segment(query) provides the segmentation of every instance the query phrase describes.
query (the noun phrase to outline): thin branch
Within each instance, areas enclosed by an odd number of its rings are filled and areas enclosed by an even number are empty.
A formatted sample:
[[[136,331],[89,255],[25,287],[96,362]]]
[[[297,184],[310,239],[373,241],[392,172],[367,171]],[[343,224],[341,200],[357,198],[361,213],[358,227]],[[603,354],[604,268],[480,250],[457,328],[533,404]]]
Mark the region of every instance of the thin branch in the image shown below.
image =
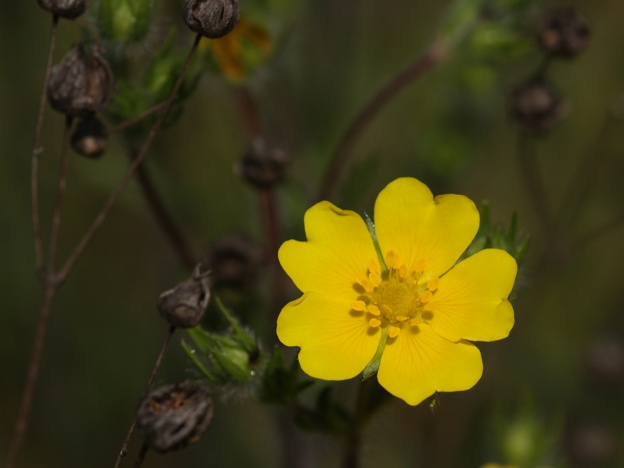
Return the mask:
[[[156,375],[161,365],[176,328],[172,326],[168,328],[168,332],[164,340],[157,358],[143,393],[143,397],[147,394],[154,381]],[[127,433],[115,463],[114,467],[117,468],[119,467],[123,457],[127,456],[127,450],[132,436],[136,426],[136,416],[135,416]]]
[[[107,131],[112,134],[121,131],[134,125],[140,122],[151,115],[160,110],[166,105],[166,101],[158,104],[150,108],[138,115],[128,120],[107,128]]]
[[[351,157],[353,148],[370,124],[385,106],[389,103],[404,89],[415,80],[432,69],[447,57],[447,47],[441,43],[435,43],[416,61],[403,70],[378,91],[367,104],[363,107],[349,126],[331,159],[324,176],[319,194],[318,199],[327,199],[331,197]]]
[[[53,61],[58,21],[58,16],[53,14],[50,34],[49,47],[46,66],[40,99],[32,151],[31,156],[31,175],[30,179],[31,191],[31,200],[34,236],[36,261],[36,266],[38,273],[42,274],[44,261],[40,223],[38,188],[39,170],[39,157],[43,150],[41,147],[41,136],[43,124],[43,118],[46,105],[47,88]]]
[[[52,280],[54,276],[56,268],[56,262],[59,244],[62,208],[67,184],[67,176],[69,161],[69,148],[70,134],[73,118],[70,116],[66,116],[63,137],[57,193],[53,215],[50,239],[49,264],[48,267],[48,281]]]
[[[191,62],[202,35],[197,34],[184,66],[183,70],[178,79],[170,96],[166,102],[159,119],[155,123],[142,146],[139,150],[135,159],[118,185],[113,191],[105,205],[85,233],[80,241],[59,272],[58,275],[59,280],[64,279],[80,257],[95,234],[99,229],[105,220],[115,204],[134,176],[143,161],[155,138],[159,132],[165,120],[189,69]]]
[[[135,461],[133,468],[138,468],[142,465],[148,451],[149,451],[149,447],[147,443],[143,443]]]
[[[147,203],[152,213],[181,262],[191,271],[197,263],[196,259],[189,244],[171,216],[157,190],[145,166],[146,165],[140,165],[137,170],[137,180],[141,187]]]
[[[17,417],[8,457],[6,468],[14,468],[17,464],[21,447],[27,427],[31,410],[34,391],[38,377],[41,359],[45,343],[52,304],[57,290],[57,285],[53,284],[46,284],[38,325],[33,345],[31,357],[29,362],[26,380],[20,406]]]
[[[592,229],[579,239],[571,245],[571,249],[579,249],[583,248],[588,244],[594,241],[607,234],[611,231],[615,229],[619,228],[624,225],[624,215],[620,215],[614,219],[601,225],[597,227]]]
[[[530,201],[535,212],[548,244],[553,241],[554,233],[554,219],[553,215],[540,174],[540,169],[536,157],[536,151],[534,137],[522,131],[519,135],[517,156],[521,174],[524,184],[526,195]]]

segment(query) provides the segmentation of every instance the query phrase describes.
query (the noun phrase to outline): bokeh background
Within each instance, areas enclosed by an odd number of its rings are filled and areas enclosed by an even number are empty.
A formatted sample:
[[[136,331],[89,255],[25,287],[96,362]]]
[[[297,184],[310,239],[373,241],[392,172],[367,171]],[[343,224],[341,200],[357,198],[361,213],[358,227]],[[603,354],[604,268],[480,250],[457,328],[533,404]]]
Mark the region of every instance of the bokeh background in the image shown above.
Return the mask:
[[[457,51],[447,61],[409,86],[380,113],[357,144],[344,181],[331,201],[342,207],[370,213],[377,192],[396,176],[415,176],[437,193],[463,193],[477,202],[489,200],[494,222],[506,225],[517,210],[522,232],[531,236],[531,249],[523,264],[515,292],[516,325],[508,340],[481,345],[485,367],[483,379],[469,392],[440,395],[435,412],[425,404],[413,408],[400,401],[385,405],[364,432],[362,466],[478,467],[488,462],[510,463],[526,452],[531,466],[624,467],[624,291],[622,287],[624,251],[624,3],[614,0],[533,3],[518,32],[518,44],[502,47],[486,37]],[[188,275],[146,206],[138,185],[130,186],[60,292],[55,305],[21,467],[111,467],[167,329],[155,307],[157,296]],[[273,54],[245,81],[257,101],[267,132],[288,150],[291,160],[288,177],[277,193],[285,238],[302,234],[302,213],[312,202],[330,155],[355,114],[380,86],[417,58],[436,37],[452,3],[403,0],[275,0],[266,2],[265,25],[273,38]],[[22,389],[42,293],[35,277],[29,190],[30,155],[51,19],[35,2],[0,2],[0,240],[4,260],[0,275],[0,454],[6,454]],[[241,231],[261,245],[262,229],[256,193],[232,170],[250,143],[239,111],[237,86],[213,70],[203,75],[175,125],[163,131],[146,163],[171,213],[199,254],[219,237]],[[534,141],[546,201],[556,213],[566,213],[565,223],[556,222],[556,243],[547,242],[520,167],[519,130],[509,119],[509,92],[535,71],[542,59],[532,39],[541,11],[560,5],[573,6],[589,20],[592,41],[577,59],[552,63],[547,74],[567,102],[565,119]],[[215,420],[202,441],[184,451],[166,455],[148,454],[145,466],[279,467],[284,453],[276,416],[282,410],[257,404],[240,390],[218,392]],[[69,252],[128,164],[121,144],[112,137],[107,155],[96,162],[72,154],[60,254]],[[257,283],[244,292],[227,292],[234,310],[270,348],[274,336],[265,320],[270,281],[262,268]],[[53,203],[63,118],[49,109],[45,116],[41,187],[44,227],[49,223]],[[148,60],[172,27],[180,28],[174,47],[184,57],[193,37],[179,21],[181,2],[163,1],[146,41],[133,45],[137,60]],[[293,430],[300,466],[339,466],[340,444],[328,436]],[[168,383],[197,375],[179,343],[181,334],[177,334],[156,382]],[[84,17],[75,23],[61,21],[56,60],[94,24]],[[336,396],[347,405],[353,393],[352,383],[337,384]],[[135,438],[126,465],[130,466],[139,444]]]

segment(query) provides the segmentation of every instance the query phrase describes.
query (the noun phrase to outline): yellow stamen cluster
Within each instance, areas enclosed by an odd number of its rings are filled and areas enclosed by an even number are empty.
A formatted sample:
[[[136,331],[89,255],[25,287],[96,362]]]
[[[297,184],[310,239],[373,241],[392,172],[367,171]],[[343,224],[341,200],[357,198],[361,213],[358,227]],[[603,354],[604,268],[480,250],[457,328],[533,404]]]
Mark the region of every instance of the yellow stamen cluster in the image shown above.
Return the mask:
[[[379,262],[375,259],[369,260],[367,276],[355,279],[361,288],[359,298],[351,305],[354,311],[367,313],[368,325],[373,328],[379,328],[388,327],[388,338],[394,338],[398,336],[402,328],[407,325],[418,325],[433,317],[434,308],[429,302],[437,290],[439,283],[439,279],[435,278],[425,281],[423,274],[424,265],[420,262],[409,269],[395,251],[388,251],[384,259],[387,270],[382,272]]]

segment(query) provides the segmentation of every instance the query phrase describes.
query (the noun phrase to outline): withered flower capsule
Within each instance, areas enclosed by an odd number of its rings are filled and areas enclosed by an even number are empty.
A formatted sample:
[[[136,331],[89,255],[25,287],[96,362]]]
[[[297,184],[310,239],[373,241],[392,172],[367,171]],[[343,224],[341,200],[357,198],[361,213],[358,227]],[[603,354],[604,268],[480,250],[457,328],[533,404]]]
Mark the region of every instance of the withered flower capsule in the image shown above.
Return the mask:
[[[100,157],[105,151],[107,147],[108,136],[106,130],[100,120],[91,115],[81,119],[77,125],[71,137],[71,143],[72,147],[77,153],[86,157],[94,159]]]
[[[219,239],[212,245],[207,255],[208,259],[207,263],[210,267],[214,281],[215,287],[222,287],[243,288],[249,285],[255,278],[262,259],[262,250],[249,239],[241,234],[235,233]]]
[[[52,68],[48,85],[48,97],[53,108],[65,114],[72,116],[85,116],[102,110],[109,102],[112,96],[113,84],[113,77],[110,67],[97,46],[92,46],[88,49],[80,42],[66,54],[60,63]]]
[[[75,19],[84,13],[87,7],[87,0],[37,0],[40,6],[47,11],[60,17],[68,19]]]
[[[188,27],[193,31],[209,38],[219,38],[230,32],[236,25],[240,17],[240,8],[238,0],[186,0],[184,6],[183,14],[184,20]]]
[[[542,24],[538,37],[541,48],[549,55],[567,58],[573,58],[583,51],[589,42],[590,34],[590,30],[586,19],[580,15],[572,8],[560,8],[550,12],[545,18]]]
[[[513,119],[522,129],[535,132],[544,132],[549,130],[555,126],[561,119],[565,112],[565,107],[564,103],[550,84],[543,80],[537,80],[533,79],[515,88],[512,94],[511,107],[511,115]]]
[[[210,299],[210,283],[207,272],[201,272],[201,265],[197,265],[190,278],[160,295],[157,306],[160,313],[167,322],[171,325],[178,328],[192,328],[199,324],[204,315],[205,311]]]
[[[155,451],[162,453],[181,449],[199,440],[210,424],[214,413],[213,401],[208,388],[204,383],[196,381],[185,381],[179,384],[171,384],[162,386],[151,391],[142,399],[137,410],[136,420],[137,430],[142,436],[149,447]]]
[[[239,163],[236,168],[238,173],[242,177],[253,186],[259,189],[269,189],[284,179],[288,163],[288,159],[285,152],[280,148],[272,145],[263,138],[259,136],[251,142],[250,146]]]

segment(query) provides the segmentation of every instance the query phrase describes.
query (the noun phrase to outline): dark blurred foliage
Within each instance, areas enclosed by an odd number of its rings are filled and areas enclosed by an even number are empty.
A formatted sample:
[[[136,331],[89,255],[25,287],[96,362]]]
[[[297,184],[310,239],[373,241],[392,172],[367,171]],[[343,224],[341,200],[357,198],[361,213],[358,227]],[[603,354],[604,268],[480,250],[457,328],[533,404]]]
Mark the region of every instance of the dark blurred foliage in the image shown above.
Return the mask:
[[[333,202],[342,207],[370,213],[378,190],[398,176],[415,176],[437,193],[463,193],[478,203],[488,199],[492,224],[506,226],[515,211],[520,232],[531,235],[531,244],[515,289],[516,326],[507,340],[481,345],[485,374],[473,391],[438,395],[434,412],[426,403],[414,408],[395,400],[375,415],[363,435],[362,466],[476,467],[487,462],[509,463],[521,460],[529,466],[624,467],[624,345],[623,234],[624,3],[615,0],[567,2],[587,19],[592,37],[582,54],[572,60],[550,62],[547,74],[567,103],[565,118],[544,135],[526,136],[509,119],[509,97],[514,87],[532,77],[544,61],[536,40],[541,13],[564,3],[517,0],[490,1],[488,23],[458,49],[452,58],[411,85],[380,113],[355,147],[353,161]],[[159,294],[188,276],[145,204],[137,185],[130,186],[62,289],[56,302],[21,467],[112,467],[167,329],[155,307]],[[276,191],[284,225],[283,238],[302,237],[302,215],[313,199],[325,166],[353,116],[380,86],[420,55],[436,35],[450,2],[355,0],[268,0],[241,7],[269,8],[269,29],[276,36],[275,53],[247,80],[269,135],[290,153],[289,175]],[[35,2],[0,2],[0,194],[0,239],[5,261],[0,277],[0,390],[0,456],[6,453],[21,392],[42,293],[34,273],[29,181],[30,155],[51,19]],[[260,245],[264,243],[256,193],[233,170],[251,142],[239,113],[238,86],[214,72],[194,74],[185,98],[148,156],[147,166],[169,210],[199,253],[230,232],[243,232]],[[214,421],[202,440],[184,451],[166,455],[148,454],[145,466],[273,467],[294,452],[302,466],[338,466],[339,444],[326,436],[296,430],[283,410],[249,401],[247,392],[230,389],[216,396]],[[127,166],[126,146],[112,136],[106,154],[97,161],[72,155],[62,230],[61,255],[70,251]],[[181,25],[181,1],[163,0],[152,24],[139,41],[129,40],[124,51],[141,59],[175,51],[149,79],[131,90],[134,101],[118,102],[109,118],[129,104],[146,107],[152,104],[141,91],[171,81],[193,38]],[[255,286],[223,294],[240,319],[271,347],[275,337],[265,321],[269,281],[265,263]],[[40,183],[44,226],[48,225],[53,203],[63,118],[47,109]],[[544,223],[527,193],[520,159],[533,150],[547,200],[559,223]],[[199,377],[179,343],[183,332],[176,335],[157,379],[157,385]],[[86,35],[93,37],[96,25],[83,17],[73,22],[61,20],[56,59]],[[347,406],[353,397],[353,382],[336,384],[332,395]],[[208,327],[225,327],[212,305],[204,321]],[[325,391],[320,383],[306,389],[312,401]],[[135,440],[126,464],[131,465],[137,449]],[[503,8],[518,14],[500,16]],[[289,433],[285,449],[280,438]],[[170,36],[171,26],[182,28]]]

